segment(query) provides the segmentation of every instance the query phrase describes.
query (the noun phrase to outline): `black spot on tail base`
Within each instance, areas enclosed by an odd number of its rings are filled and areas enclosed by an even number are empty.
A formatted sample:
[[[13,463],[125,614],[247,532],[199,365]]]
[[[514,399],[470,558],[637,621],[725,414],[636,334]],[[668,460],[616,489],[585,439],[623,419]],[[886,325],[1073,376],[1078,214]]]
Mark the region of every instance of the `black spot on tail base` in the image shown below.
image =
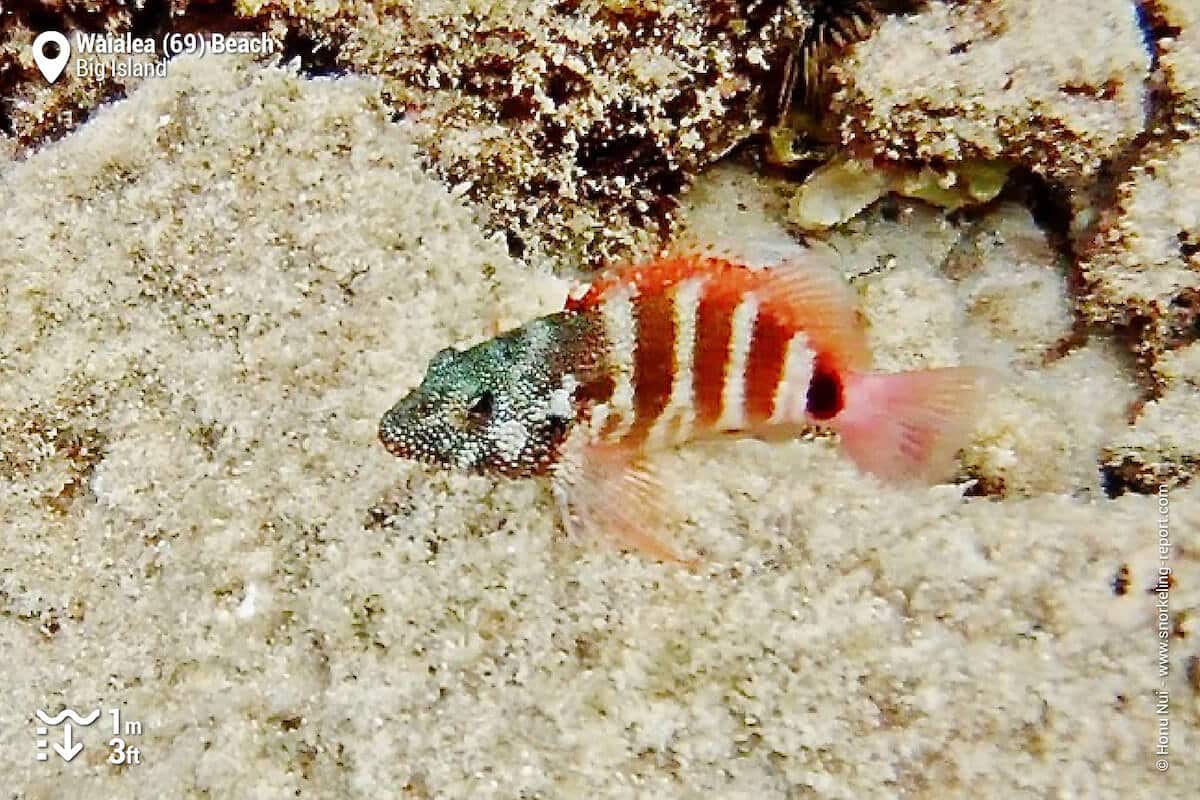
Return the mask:
[[[845,407],[843,385],[840,375],[825,356],[817,357],[807,394],[806,410],[809,416],[818,421],[825,421],[833,418]]]

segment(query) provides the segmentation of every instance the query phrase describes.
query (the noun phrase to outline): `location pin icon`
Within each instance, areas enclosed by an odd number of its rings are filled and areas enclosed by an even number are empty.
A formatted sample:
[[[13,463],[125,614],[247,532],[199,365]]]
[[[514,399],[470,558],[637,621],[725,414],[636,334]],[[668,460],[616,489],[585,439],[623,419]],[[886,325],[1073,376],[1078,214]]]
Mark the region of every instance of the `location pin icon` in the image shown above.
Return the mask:
[[[60,76],[70,57],[70,46],[68,40],[63,34],[56,31],[50,30],[42,33],[36,38],[33,44],[33,53],[36,64],[48,82],[53,83]],[[51,43],[57,44],[58,52],[56,56],[50,57],[45,54],[46,46]]]

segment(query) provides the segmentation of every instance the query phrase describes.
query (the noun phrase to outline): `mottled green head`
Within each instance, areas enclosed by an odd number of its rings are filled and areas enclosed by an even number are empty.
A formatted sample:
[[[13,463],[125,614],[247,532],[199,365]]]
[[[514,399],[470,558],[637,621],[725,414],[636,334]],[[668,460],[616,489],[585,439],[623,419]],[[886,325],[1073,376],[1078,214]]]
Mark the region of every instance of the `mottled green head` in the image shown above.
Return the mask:
[[[394,455],[446,467],[479,472],[498,472],[511,475],[532,475],[548,470],[574,417],[572,359],[576,349],[568,339],[571,332],[563,314],[540,319],[464,351],[441,350],[431,362],[422,383],[387,412],[381,420],[379,434],[382,443]]]

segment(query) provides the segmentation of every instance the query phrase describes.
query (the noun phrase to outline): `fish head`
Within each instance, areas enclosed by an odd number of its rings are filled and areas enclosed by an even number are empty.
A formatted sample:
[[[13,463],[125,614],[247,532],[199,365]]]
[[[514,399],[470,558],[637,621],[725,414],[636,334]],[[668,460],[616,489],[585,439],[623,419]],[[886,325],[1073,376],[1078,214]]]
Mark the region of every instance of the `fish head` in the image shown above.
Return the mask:
[[[552,463],[571,420],[570,388],[563,389],[561,375],[552,375],[553,358],[548,357],[546,331],[528,326],[462,351],[447,348],[434,356],[420,385],[383,414],[379,431],[380,441],[393,455],[443,467],[481,473],[493,472],[511,475],[529,475],[544,472]]]

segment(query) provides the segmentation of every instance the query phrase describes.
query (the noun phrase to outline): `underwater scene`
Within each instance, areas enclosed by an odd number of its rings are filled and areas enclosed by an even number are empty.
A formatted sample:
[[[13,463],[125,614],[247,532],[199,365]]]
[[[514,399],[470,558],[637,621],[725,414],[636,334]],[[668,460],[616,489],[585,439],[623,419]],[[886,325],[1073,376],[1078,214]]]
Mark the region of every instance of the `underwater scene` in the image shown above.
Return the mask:
[[[1200,787],[1200,142],[1200,2],[1163,0],[0,0],[0,707],[0,800],[70,798],[704,798],[709,799],[1188,798]]]

